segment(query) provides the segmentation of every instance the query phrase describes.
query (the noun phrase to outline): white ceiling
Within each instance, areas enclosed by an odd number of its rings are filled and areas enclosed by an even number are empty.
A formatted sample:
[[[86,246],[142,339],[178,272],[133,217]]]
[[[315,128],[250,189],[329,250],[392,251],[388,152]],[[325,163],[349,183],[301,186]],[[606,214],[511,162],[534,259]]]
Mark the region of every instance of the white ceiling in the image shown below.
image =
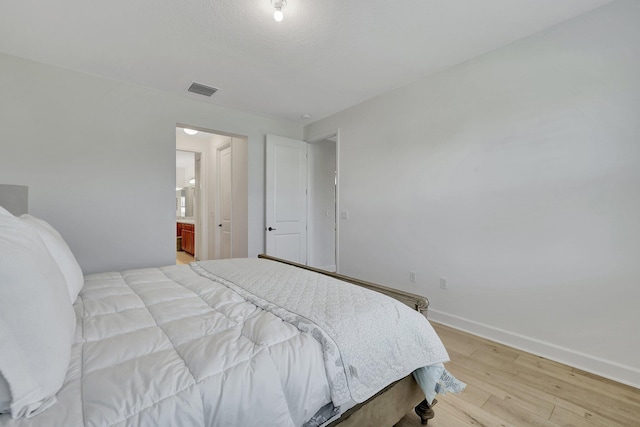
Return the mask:
[[[65,0],[51,1],[29,0],[16,1],[2,0],[0,11],[0,52],[174,93],[224,106],[304,123],[319,119],[382,93],[549,27],[607,3],[612,0],[289,0],[283,23],[274,22],[270,0],[115,0],[105,1]],[[210,99],[185,92],[192,80],[221,89]],[[311,120],[301,120],[300,115],[311,114]]]

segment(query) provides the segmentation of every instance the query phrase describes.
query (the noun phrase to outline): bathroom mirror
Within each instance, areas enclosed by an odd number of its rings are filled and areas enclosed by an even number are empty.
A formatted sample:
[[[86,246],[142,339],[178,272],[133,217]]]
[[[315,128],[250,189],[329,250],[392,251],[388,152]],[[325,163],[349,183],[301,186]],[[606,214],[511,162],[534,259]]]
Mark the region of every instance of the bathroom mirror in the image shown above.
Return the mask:
[[[176,216],[180,218],[189,218],[194,216],[194,208],[195,186],[188,186],[176,191]]]
[[[176,214],[177,218],[193,218],[195,214],[195,153],[180,150],[176,150]]]

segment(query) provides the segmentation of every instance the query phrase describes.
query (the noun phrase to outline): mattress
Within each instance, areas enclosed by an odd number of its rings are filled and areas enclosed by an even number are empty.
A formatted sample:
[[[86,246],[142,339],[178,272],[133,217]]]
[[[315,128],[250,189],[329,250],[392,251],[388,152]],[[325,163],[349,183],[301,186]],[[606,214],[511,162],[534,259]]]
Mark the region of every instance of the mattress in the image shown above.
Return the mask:
[[[381,353],[366,357],[372,348],[363,336],[359,343],[347,332],[352,329],[363,331],[358,322],[371,322],[370,317],[358,320],[361,314],[373,308],[365,305],[367,301],[379,305],[377,296],[356,289],[358,300],[346,300],[342,292],[354,292],[354,285],[334,286],[323,302],[312,290],[328,284],[325,279],[313,280],[290,267],[263,260],[238,261],[234,260],[90,275],[85,277],[85,284],[74,306],[77,320],[76,337],[64,385],[57,395],[58,403],[32,419],[11,419],[8,414],[0,415],[0,426],[145,426],[150,425],[227,426],[303,426],[320,425],[356,401],[364,400],[371,390],[362,387],[361,381],[388,371],[395,381],[420,366],[446,361],[446,353],[438,339],[414,367],[401,362],[414,350],[393,344],[388,349],[393,359],[385,357],[368,373],[367,368]],[[382,309],[398,319],[401,310],[391,301],[391,308]],[[409,335],[420,347],[425,341],[412,330]],[[347,311],[347,305],[358,307]]]

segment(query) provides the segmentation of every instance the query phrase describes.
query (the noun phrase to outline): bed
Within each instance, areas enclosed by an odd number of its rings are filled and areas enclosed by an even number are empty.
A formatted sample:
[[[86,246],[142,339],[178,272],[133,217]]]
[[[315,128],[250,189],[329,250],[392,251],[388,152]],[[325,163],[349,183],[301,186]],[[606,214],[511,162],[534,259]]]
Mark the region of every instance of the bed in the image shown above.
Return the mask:
[[[424,425],[433,415],[432,404],[436,391],[459,391],[463,386],[448,375],[442,364],[448,360],[446,351],[421,312],[428,308],[425,298],[346,277],[323,272],[268,257],[199,262],[186,266],[170,266],[84,276],[61,236],[43,220],[2,210],[0,214],[0,408],[0,426],[133,426],[156,425],[219,426],[332,426],[393,425],[414,406]]]

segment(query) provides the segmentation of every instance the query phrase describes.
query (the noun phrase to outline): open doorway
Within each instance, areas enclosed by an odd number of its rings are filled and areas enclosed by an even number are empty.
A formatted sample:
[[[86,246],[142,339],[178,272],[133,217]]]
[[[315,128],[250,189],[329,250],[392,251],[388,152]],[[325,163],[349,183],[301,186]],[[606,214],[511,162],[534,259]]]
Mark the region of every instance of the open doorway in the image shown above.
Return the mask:
[[[317,268],[333,272],[337,272],[337,192],[338,188],[337,175],[337,135],[332,135],[309,143],[309,168],[308,229],[308,264]]]
[[[178,124],[176,130],[176,246],[177,252],[176,263],[186,263],[196,260],[218,259],[232,257],[247,257],[248,250],[248,137],[220,133]],[[179,164],[180,157],[188,155],[193,159],[193,168],[182,171]],[[184,256],[189,254],[193,255],[193,259]],[[184,174],[184,181],[178,181]]]
[[[180,150],[176,150],[176,264],[187,264],[194,261],[196,256],[196,223],[199,218],[198,211],[200,193],[195,190],[199,187],[198,182],[200,178],[196,172],[196,165],[200,163],[202,154],[193,152]]]

